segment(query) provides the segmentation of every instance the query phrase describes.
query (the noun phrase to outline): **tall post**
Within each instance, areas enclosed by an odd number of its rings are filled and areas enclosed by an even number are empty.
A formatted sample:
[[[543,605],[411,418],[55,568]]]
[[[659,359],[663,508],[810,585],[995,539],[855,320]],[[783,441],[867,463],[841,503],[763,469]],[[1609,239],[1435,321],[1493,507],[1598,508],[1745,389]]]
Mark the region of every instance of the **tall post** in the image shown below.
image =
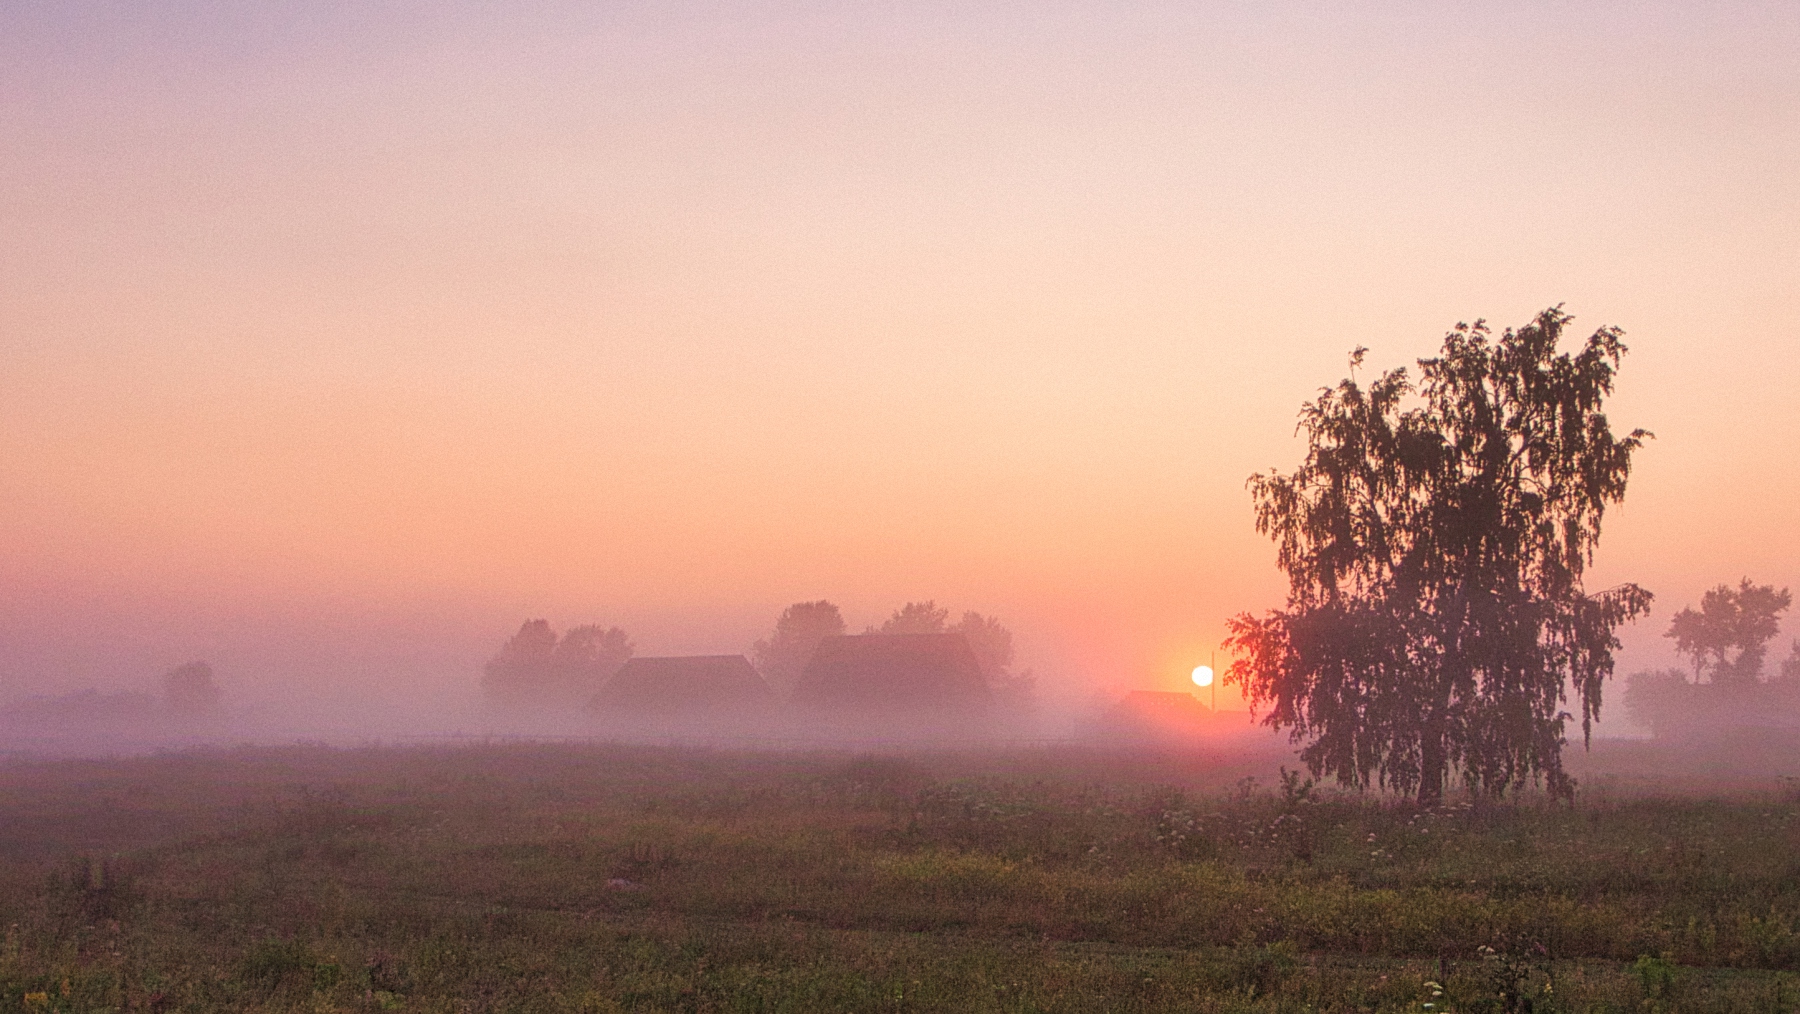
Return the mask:
[[[1211,669],[1213,674],[1211,682],[1211,709],[1215,716],[1217,711],[1217,688],[1221,677],[1216,664],[1216,648],[1211,653]]]

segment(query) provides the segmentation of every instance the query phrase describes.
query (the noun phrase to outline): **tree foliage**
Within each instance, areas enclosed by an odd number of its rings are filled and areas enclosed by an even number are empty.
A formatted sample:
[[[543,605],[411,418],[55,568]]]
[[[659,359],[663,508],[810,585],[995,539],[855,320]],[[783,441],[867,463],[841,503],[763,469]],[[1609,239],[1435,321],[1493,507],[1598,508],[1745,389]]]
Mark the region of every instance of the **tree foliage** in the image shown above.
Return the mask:
[[[843,635],[846,626],[838,606],[826,600],[790,604],[781,614],[770,636],[755,643],[752,650],[754,663],[763,676],[780,692],[791,690],[820,641],[829,636]]]
[[[634,654],[634,648],[623,629],[590,624],[573,627],[560,637],[544,619],[527,620],[484,667],[482,686],[491,702],[506,705],[543,705],[564,707],[582,704]]]
[[[1635,719],[1646,725],[1659,737],[1719,733],[1748,724],[1791,722],[1800,717],[1800,644],[1775,678],[1764,680],[1767,645],[1779,631],[1780,615],[1792,605],[1790,590],[1755,584],[1745,577],[1736,588],[1723,583],[1703,594],[1700,611],[1687,606],[1675,615],[1666,634],[1691,664],[1692,678],[1677,668],[1633,673],[1626,688],[1626,704]]]
[[[1015,657],[1013,633],[995,617],[968,610],[955,624],[949,623],[950,609],[938,607],[933,599],[922,602],[909,602],[890,616],[875,632],[886,634],[928,634],[951,633],[963,635],[975,655],[990,690],[1001,705],[1014,710],[1030,707],[1035,691],[1035,678],[1031,671],[1014,672],[1012,667]]]
[[[909,602],[893,613],[875,632],[883,634],[939,634],[948,632],[949,609],[938,607],[934,599],[921,602]]]
[[[1675,615],[1665,635],[1675,641],[1678,652],[1689,657],[1697,681],[1704,679],[1719,684],[1742,686],[1760,682],[1768,643],[1779,632],[1779,615],[1793,604],[1789,589],[1777,589],[1772,585],[1755,585],[1745,576],[1737,589],[1723,583],[1703,594],[1700,612],[1686,606]]]
[[[1633,453],[1648,435],[1641,430],[1616,438],[1602,409],[1626,349],[1618,328],[1600,328],[1573,355],[1556,351],[1570,317],[1555,307],[1496,339],[1482,321],[1451,330],[1438,357],[1420,360],[1417,384],[1404,368],[1388,371],[1364,388],[1353,376],[1366,350],[1352,353],[1352,375],[1304,406],[1299,419],[1308,454],[1295,472],[1256,474],[1250,480],[1259,531],[1272,537],[1290,584],[1286,608],[1231,620],[1229,644],[1238,656],[1228,671],[1272,727],[1289,729],[1311,770],[1357,786],[1381,785],[1435,803],[1454,771],[1474,790],[1497,794],[1540,778],[1559,795],[1573,791],[1561,764],[1570,689],[1578,700],[1584,737],[1601,707],[1603,681],[1612,674],[1616,627],[1648,610],[1651,594],[1631,583],[1592,595],[1582,588],[1607,506],[1623,498]]]
[[[213,669],[206,661],[194,661],[174,668],[162,676],[163,702],[171,713],[190,716],[206,714],[218,709],[222,694],[216,682]]]

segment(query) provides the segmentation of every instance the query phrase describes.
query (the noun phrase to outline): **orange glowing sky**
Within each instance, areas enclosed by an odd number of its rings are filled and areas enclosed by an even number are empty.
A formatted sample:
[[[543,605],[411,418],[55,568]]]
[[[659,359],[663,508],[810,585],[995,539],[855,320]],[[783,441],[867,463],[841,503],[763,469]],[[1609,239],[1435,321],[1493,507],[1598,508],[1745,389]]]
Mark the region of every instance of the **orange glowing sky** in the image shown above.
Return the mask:
[[[72,1],[0,9],[0,640],[0,695],[80,680],[108,657],[148,667],[210,654],[253,676],[300,678],[325,643],[355,679],[470,678],[483,653],[525,616],[624,624],[645,653],[742,650],[789,601],[832,597],[858,628],[916,597],[999,614],[1019,633],[1027,662],[1071,686],[1181,688],[1232,612],[1276,605],[1284,585],[1251,521],[1245,476],[1298,461],[1294,412],[1362,344],[1381,367],[1426,355],[1459,319],[1515,324],[1560,301],[1586,326],[1622,325],[1632,346],[1611,417],[1656,431],[1604,540],[1595,585],[1636,579],[1660,595],[1653,618],[1628,632],[1624,666],[1662,662],[1667,616],[1712,584],[1742,576],[1800,586],[1800,474],[1791,448],[1800,381],[1800,9],[1791,4],[917,4],[433,4],[125,5]]]

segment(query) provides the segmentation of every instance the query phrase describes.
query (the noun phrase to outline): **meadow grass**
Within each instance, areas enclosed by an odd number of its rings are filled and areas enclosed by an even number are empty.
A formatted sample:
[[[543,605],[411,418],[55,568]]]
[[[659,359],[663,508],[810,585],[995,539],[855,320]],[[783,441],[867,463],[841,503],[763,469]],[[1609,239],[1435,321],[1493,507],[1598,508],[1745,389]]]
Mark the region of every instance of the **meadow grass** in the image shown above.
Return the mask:
[[[865,756],[644,747],[518,744],[453,748],[239,749],[106,761],[19,762],[0,769],[0,1010],[812,1011],[1800,1010],[1800,805],[1778,791],[1713,798],[1584,796],[1571,806],[1536,798],[1423,810],[1389,799],[1322,792],[1297,779],[1257,784],[1202,759],[1073,751]]]

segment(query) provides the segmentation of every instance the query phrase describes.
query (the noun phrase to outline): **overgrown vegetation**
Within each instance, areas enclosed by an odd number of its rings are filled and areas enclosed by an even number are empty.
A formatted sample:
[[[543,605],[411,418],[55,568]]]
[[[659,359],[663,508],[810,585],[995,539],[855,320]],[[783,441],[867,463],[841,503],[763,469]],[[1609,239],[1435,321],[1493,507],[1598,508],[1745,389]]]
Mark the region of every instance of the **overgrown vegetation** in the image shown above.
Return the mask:
[[[1432,808],[1322,791],[1292,772],[1263,781],[1189,760],[1050,752],[1001,756],[809,756],[644,748],[513,745],[453,749],[228,751],[115,761],[14,764],[0,778],[0,1010],[811,1011],[1800,1010],[1800,805],[1771,786],[1769,798],[1458,801]]]

